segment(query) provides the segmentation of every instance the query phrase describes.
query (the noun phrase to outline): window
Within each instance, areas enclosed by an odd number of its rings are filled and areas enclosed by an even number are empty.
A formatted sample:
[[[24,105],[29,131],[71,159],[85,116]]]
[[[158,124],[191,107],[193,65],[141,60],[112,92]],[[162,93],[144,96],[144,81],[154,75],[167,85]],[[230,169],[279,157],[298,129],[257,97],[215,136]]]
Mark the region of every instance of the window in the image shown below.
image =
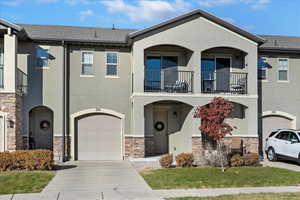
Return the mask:
[[[286,58],[279,58],[278,61],[278,80],[281,81],[288,81],[288,59]]]
[[[261,80],[267,80],[267,72],[268,64],[266,58],[259,58],[258,61],[258,79]]]
[[[106,75],[109,76],[118,76],[118,53],[114,52],[107,52],[106,55]]]
[[[299,139],[296,134],[291,132],[289,139],[289,141],[295,141],[299,142]]]
[[[50,50],[42,48],[37,48],[36,57],[37,55],[37,67],[47,67],[49,63],[48,64],[49,57],[49,53],[48,51]]]
[[[4,76],[3,73],[4,69],[3,71],[4,63],[4,57],[3,48],[0,48],[0,88],[3,88],[3,80]]]
[[[86,52],[82,52],[82,67],[81,74],[84,75],[92,75],[94,74],[93,63],[93,52],[89,52],[85,51]]]
[[[289,132],[283,131],[285,132],[281,132],[275,137],[278,139],[284,140],[288,140],[289,138]]]

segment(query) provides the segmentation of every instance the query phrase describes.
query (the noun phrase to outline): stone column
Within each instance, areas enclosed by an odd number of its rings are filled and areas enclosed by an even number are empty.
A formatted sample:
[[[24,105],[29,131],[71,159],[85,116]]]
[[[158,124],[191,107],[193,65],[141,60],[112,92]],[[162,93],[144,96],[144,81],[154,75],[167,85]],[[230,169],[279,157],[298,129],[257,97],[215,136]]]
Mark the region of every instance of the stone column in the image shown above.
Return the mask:
[[[9,93],[15,93],[16,89],[16,77],[17,59],[17,47],[18,43],[17,38],[15,34],[12,34],[11,29],[8,29],[8,33],[4,35],[4,92]]]

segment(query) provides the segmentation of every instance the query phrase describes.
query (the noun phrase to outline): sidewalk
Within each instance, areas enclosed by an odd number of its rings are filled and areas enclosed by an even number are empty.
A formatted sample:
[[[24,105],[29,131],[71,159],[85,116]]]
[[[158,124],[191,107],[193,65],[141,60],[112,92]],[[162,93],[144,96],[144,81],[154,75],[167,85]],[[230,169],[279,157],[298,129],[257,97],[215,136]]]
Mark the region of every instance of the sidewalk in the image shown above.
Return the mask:
[[[132,192],[108,191],[96,193],[71,192],[57,193],[50,193],[28,194],[8,195],[0,196],[0,200],[162,200],[166,198],[177,197],[206,197],[224,195],[244,194],[257,193],[273,193],[300,192],[300,186],[288,186],[286,187],[254,187],[232,188],[203,189],[175,190],[154,190],[147,192],[138,192],[140,191]]]

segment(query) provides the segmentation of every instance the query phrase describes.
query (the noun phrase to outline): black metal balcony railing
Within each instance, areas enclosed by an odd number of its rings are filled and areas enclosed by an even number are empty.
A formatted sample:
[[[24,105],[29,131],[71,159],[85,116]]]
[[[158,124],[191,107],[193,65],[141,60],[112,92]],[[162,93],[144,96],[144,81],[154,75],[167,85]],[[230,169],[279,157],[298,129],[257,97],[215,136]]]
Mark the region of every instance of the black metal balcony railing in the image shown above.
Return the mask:
[[[27,76],[24,72],[19,69],[17,69],[16,74],[16,91],[19,95],[23,95],[27,93],[27,82],[28,84]]]
[[[145,70],[144,89],[145,92],[159,92],[180,93],[186,93],[193,92],[193,81],[194,75],[193,71],[182,71],[170,69],[164,69],[162,70]]]
[[[202,72],[201,74],[202,92],[205,93],[223,93],[242,94],[247,94],[247,81],[248,75],[247,73],[237,72]]]

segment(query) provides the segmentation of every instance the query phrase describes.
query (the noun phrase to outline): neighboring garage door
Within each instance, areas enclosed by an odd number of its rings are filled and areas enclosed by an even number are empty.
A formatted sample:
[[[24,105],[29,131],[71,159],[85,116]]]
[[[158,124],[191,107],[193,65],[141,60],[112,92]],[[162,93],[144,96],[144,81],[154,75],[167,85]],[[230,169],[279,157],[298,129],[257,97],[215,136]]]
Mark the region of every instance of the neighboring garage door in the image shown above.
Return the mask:
[[[278,116],[267,116],[263,118],[263,151],[265,148],[264,149],[266,138],[268,137],[271,132],[277,129],[292,128],[291,120],[284,117]]]
[[[77,153],[78,151],[77,160],[121,160],[121,144],[122,140],[121,133],[121,119],[114,116],[103,114],[95,114],[83,117],[78,120],[78,127],[77,134],[78,132],[77,143]]]

